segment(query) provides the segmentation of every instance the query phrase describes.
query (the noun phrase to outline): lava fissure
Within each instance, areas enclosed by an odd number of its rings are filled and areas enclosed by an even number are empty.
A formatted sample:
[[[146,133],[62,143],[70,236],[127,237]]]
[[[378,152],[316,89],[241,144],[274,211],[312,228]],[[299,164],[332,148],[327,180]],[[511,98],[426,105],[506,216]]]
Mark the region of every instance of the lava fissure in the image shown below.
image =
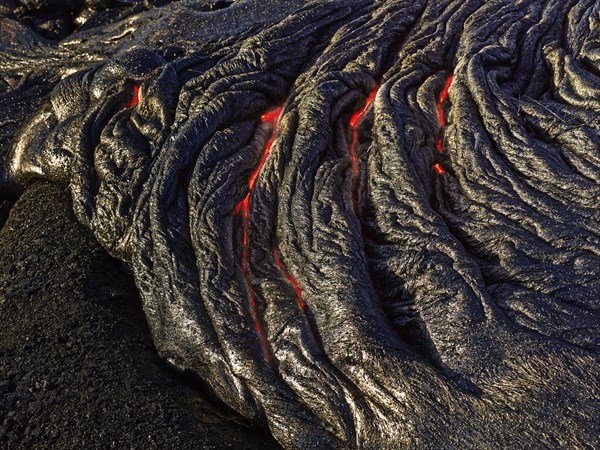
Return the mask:
[[[352,129],[353,133],[353,137],[350,149],[353,165],[353,169],[355,176],[358,176],[358,164],[356,152],[357,135],[357,131],[358,125],[360,121],[373,102],[378,91],[380,84],[381,83],[377,83],[374,89],[367,98],[365,104],[361,110],[356,112],[351,116],[349,124]]]
[[[446,126],[446,123],[443,109],[443,105],[445,102],[450,88],[453,80],[453,75],[451,74],[447,80],[444,88],[440,95],[439,100],[437,104],[437,109],[440,126],[440,128]]]
[[[257,331],[260,337],[261,343],[265,357],[268,363],[271,363],[271,358],[267,343],[266,337],[262,331],[257,311],[255,295],[250,282],[248,273],[249,269],[248,264],[248,231],[249,201],[258,176],[266,160],[275,139],[277,123],[283,107],[283,105],[262,115],[260,120],[264,123],[269,123],[274,126],[259,163],[250,176],[248,182],[248,191],[245,197],[235,208],[233,214],[236,215],[241,213],[242,219],[242,255],[241,266],[250,300],[250,304],[254,322]]]
[[[438,162],[433,167],[437,174],[441,174],[445,173],[445,171]]]
[[[305,317],[312,335],[320,349],[323,350],[322,345],[322,340],[314,320],[310,315],[310,311],[307,308],[302,296],[302,292],[297,282],[289,273],[280,258],[278,249],[276,247],[274,251],[274,256],[276,263],[284,276],[285,276],[295,290],[297,298],[297,301]]]
[[[131,98],[129,102],[126,107],[127,108],[131,108],[138,104],[139,100],[139,86],[135,85],[133,85]]]
[[[301,294],[301,290],[298,284],[295,280],[287,271],[280,259],[278,250],[276,248],[274,252],[274,257],[277,264],[283,274],[288,280],[293,287],[296,293],[297,297],[298,303],[302,310],[305,311],[306,306]]]
[[[353,135],[351,144],[350,145],[350,153],[352,158],[353,170],[355,177],[353,191],[353,203],[356,211],[358,201],[358,194],[357,190],[358,186],[358,177],[359,173],[358,168],[358,160],[356,152],[356,146],[358,139],[357,131],[359,123],[366,112],[372,104],[376,96],[380,86],[380,83],[378,82],[366,100],[365,104],[362,109],[353,113],[350,119],[349,124],[352,130]]]
[[[444,88],[441,93],[438,101],[436,105],[438,115],[439,125],[440,130],[437,142],[437,148],[440,153],[444,151],[444,143],[441,131],[443,127],[445,127],[447,123],[445,117],[443,108],[447,98],[449,90],[451,86],[453,79],[453,73],[447,79]],[[438,163],[434,165],[434,169],[436,173],[441,174],[445,173],[445,170]]]

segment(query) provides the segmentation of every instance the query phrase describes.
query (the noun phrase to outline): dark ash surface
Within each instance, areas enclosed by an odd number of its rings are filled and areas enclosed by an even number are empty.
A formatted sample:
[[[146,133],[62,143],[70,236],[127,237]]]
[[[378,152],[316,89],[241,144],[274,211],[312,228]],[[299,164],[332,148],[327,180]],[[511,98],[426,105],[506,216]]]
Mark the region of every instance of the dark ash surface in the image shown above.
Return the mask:
[[[39,183],[28,190],[14,207],[10,219],[0,232],[0,318],[3,323],[0,338],[0,441],[2,448],[162,448],[253,449],[280,448],[263,431],[209,404],[199,392],[197,382],[175,372],[159,358],[152,343],[133,282],[119,266],[74,219],[64,189]]]

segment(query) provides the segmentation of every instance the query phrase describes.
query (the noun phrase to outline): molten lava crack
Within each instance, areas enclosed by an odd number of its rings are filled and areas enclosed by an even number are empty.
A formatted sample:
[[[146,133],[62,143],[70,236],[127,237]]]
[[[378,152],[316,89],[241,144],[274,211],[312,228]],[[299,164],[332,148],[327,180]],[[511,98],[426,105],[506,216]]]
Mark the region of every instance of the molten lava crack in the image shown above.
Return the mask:
[[[241,266],[250,300],[250,304],[256,329],[260,337],[265,357],[269,363],[271,359],[266,338],[261,328],[260,319],[257,312],[255,295],[249,280],[248,275],[249,268],[248,265],[248,221],[249,201],[258,176],[266,160],[275,139],[277,132],[277,123],[283,107],[282,105],[276,109],[268,112],[261,116],[262,123],[269,123],[274,126],[259,163],[251,175],[248,182],[248,192],[242,201],[236,207],[234,211],[235,216],[241,212],[242,218],[242,238],[243,244]]]
[[[448,78],[445,85],[443,90],[440,95],[439,100],[436,105],[438,115],[440,131],[437,143],[437,148],[440,153],[444,151],[444,144],[442,136],[441,129],[446,126],[446,122],[444,114],[443,107],[453,80],[453,75],[451,74]],[[439,162],[434,165],[434,170],[439,174],[445,173],[445,170],[441,166]]]
[[[356,112],[351,116],[349,124],[352,129],[353,136],[352,141],[350,146],[350,150],[352,158],[353,165],[353,169],[355,176],[358,176],[358,164],[356,152],[357,136],[357,131],[358,125],[362,118],[373,102],[381,84],[377,83],[375,87],[366,100],[365,104],[362,109]]]
[[[132,89],[132,93],[130,101],[127,105],[126,108],[130,108],[138,104],[139,100],[139,86],[135,85],[133,85]]]

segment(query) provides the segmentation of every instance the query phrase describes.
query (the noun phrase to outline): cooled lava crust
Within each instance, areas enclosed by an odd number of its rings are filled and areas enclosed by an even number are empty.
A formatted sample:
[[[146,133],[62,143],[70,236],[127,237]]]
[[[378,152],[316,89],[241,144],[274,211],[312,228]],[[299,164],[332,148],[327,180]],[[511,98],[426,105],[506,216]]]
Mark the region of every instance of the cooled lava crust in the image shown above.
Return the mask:
[[[244,417],[266,427],[285,448],[593,448],[600,445],[600,313],[600,3],[594,0],[480,0],[182,1],[174,2],[17,0],[0,7],[0,191],[5,199],[14,198],[36,178],[60,184],[71,193],[74,214],[108,252],[131,267],[157,350],[171,364],[199,375],[221,401]]]

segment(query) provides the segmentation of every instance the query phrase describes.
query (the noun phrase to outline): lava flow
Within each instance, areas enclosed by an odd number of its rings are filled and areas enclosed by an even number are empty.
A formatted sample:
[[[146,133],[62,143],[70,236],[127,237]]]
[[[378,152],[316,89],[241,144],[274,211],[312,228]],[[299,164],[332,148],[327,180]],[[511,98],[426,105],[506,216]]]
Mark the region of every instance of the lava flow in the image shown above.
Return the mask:
[[[262,332],[257,314],[255,297],[248,278],[248,240],[247,236],[248,222],[248,213],[249,201],[259,173],[269,153],[276,136],[276,125],[282,110],[282,105],[276,109],[266,113],[261,116],[262,123],[270,123],[274,126],[270,137],[266,145],[265,150],[258,165],[252,173],[249,179],[248,184],[249,189],[244,199],[235,207],[234,214],[237,214],[241,212],[243,224],[243,245],[241,265],[245,280],[250,300],[255,326],[260,337],[266,361],[270,362],[270,356],[265,337]]]

